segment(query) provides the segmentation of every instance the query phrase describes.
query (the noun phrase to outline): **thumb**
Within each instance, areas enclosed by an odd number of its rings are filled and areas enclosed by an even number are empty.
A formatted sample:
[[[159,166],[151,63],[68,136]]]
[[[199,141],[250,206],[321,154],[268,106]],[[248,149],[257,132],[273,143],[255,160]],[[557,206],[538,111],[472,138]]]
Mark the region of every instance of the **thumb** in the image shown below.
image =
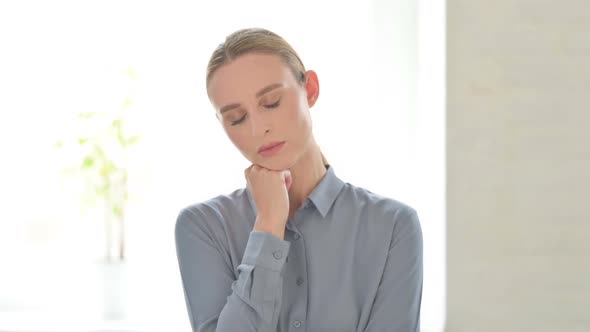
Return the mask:
[[[292,184],[292,178],[290,170],[286,169],[288,170],[284,170],[282,174],[283,174],[283,178],[285,182],[285,184],[287,188],[287,190],[289,190]]]

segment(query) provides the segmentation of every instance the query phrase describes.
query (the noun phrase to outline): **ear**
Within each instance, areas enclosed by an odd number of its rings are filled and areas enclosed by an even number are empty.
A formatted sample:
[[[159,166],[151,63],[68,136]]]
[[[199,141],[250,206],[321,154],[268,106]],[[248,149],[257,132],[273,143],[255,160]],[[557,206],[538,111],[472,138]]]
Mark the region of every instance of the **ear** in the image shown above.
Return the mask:
[[[319,96],[319,81],[316,73],[312,70],[308,70],[305,74],[305,86],[307,97],[308,104],[310,108],[315,104]]]

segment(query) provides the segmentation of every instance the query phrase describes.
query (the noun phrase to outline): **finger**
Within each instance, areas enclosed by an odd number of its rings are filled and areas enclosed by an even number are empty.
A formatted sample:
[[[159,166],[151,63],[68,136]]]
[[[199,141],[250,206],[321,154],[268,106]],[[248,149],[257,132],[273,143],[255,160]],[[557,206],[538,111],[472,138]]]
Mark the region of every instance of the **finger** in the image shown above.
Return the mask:
[[[282,175],[286,185],[287,185],[288,189],[289,188],[292,182],[292,178],[290,170],[287,169],[282,171]]]
[[[290,190],[292,183],[292,178],[289,176],[287,179],[286,184],[287,190]]]

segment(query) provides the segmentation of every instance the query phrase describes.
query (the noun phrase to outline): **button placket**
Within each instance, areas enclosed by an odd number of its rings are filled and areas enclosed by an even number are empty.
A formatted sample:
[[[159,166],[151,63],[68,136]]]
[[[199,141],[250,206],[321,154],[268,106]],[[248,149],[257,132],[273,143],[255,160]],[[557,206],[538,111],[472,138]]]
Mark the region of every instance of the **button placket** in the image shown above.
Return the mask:
[[[294,291],[301,295],[293,298],[292,308],[292,312],[290,328],[296,331],[302,331],[306,329],[305,325],[306,313],[308,304],[307,301],[307,292],[303,290],[306,284],[307,273],[304,242],[303,235],[298,231],[297,227],[293,224],[293,231],[291,234],[290,238],[292,242],[291,249],[288,256],[293,256],[293,260],[289,261],[292,265],[288,266],[289,272],[287,276],[289,288],[294,287],[297,289]]]

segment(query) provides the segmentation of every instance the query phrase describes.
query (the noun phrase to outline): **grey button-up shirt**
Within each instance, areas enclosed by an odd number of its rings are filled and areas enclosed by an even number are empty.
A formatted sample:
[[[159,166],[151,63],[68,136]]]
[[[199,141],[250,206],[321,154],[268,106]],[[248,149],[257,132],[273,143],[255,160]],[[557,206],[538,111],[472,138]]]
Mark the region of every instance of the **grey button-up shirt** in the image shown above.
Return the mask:
[[[423,247],[421,226],[415,210],[405,204],[342,181],[336,175],[332,166],[328,166],[327,173],[313,190],[303,205],[287,223],[284,240],[269,233],[252,231],[257,213],[254,201],[249,191],[244,188],[184,208],[178,215],[175,231],[176,249],[186,302],[193,331],[243,332],[248,331],[271,332],[295,331],[418,332],[423,280]]]

